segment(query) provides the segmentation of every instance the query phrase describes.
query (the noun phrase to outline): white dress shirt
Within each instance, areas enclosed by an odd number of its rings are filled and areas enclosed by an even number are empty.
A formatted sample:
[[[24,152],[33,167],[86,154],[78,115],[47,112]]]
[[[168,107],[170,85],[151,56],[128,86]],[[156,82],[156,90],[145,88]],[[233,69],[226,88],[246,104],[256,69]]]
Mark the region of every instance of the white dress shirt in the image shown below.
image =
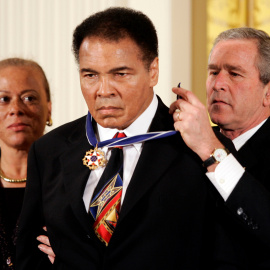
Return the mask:
[[[118,132],[124,132],[127,137],[143,134],[148,132],[150,125],[155,114],[158,106],[158,99],[154,93],[153,99],[151,103],[148,107],[131,125],[124,130],[119,130],[115,129],[105,128],[97,124],[100,141],[104,141],[112,138]],[[142,143],[135,143],[135,144],[123,147],[123,156],[124,160],[123,173],[123,187],[122,191],[121,204],[123,202],[127,188],[129,184],[138,160],[140,156],[142,149]],[[105,167],[99,167],[91,172],[86,185],[84,192],[83,198],[86,209],[88,211],[91,198]],[[104,147],[101,150],[103,151],[107,160],[109,160],[111,153],[111,149]]]
[[[210,172],[206,173],[207,176],[213,184],[224,199],[226,201],[236,185],[242,176],[245,170],[232,154],[229,154],[223,161],[219,163],[214,172]],[[260,124],[244,133],[239,136],[233,140],[233,142],[237,151],[250,139],[265,122],[267,120],[263,120]]]

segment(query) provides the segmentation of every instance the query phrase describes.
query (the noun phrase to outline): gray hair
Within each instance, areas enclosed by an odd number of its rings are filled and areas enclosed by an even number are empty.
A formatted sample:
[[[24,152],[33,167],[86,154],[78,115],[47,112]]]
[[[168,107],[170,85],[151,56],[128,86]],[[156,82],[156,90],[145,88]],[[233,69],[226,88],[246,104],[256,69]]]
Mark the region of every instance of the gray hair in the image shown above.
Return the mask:
[[[13,66],[18,67],[22,67],[26,66],[30,67],[35,68],[41,72],[42,77],[47,99],[47,101],[51,101],[50,89],[48,81],[44,71],[40,65],[36,62],[35,61],[21,58],[8,58],[0,61],[0,69],[3,68]]]
[[[213,50],[219,41],[234,40],[254,40],[257,44],[258,52],[257,61],[257,67],[259,71],[259,77],[261,82],[265,85],[270,81],[270,38],[268,34],[264,31],[248,27],[242,27],[238,28],[235,28],[227,30],[219,34],[215,40],[211,51],[209,57],[209,61]]]

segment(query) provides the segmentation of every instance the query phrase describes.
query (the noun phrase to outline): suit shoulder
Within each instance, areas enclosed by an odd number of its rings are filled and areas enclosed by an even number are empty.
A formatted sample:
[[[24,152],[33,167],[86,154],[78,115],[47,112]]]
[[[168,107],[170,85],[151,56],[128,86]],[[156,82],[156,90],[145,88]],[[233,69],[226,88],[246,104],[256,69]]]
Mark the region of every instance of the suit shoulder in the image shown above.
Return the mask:
[[[55,144],[60,143],[58,142],[64,143],[72,139],[72,138],[76,138],[78,139],[83,136],[85,136],[85,130],[86,116],[83,116],[83,117],[62,125],[49,132],[44,135],[39,139],[36,141],[36,145],[40,145],[41,144],[43,145],[49,143]]]
[[[169,109],[162,101],[159,96],[157,96],[158,100],[158,107],[152,122],[150,126],[150,131],[161,131],[174,130],[174,123],[173,118],[171,114],[169,114]]]

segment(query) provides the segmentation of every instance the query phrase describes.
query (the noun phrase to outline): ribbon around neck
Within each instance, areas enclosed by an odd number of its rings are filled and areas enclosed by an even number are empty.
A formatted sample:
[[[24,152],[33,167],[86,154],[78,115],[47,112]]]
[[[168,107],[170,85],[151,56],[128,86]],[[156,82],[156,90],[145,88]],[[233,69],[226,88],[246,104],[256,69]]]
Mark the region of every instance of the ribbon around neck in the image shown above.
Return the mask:
[[[100,142],[97,141],[93,128],[92,123],[92,117],[89,111],[87,116],[86,123],[86,134],[89,144],[93,146],[98,148],[107,147],[115,147],[131,145],[131,144],[144,142],[145,141],[157,139],[166,137],[174,135],[178,133],[178,131],[170,130],[172,131],[151,132],[134,136],[121,138],[115,138],[107,140]]]

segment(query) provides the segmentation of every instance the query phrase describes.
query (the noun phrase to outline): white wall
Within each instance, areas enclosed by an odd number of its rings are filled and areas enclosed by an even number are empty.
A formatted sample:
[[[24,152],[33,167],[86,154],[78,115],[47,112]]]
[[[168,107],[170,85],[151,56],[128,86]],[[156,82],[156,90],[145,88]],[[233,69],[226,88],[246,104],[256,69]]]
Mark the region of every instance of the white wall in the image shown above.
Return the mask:
[[[159,38],[160,66],[160,75],[159,82],[155,89],[156,93],[160,95],[165,103],[169,105],[175,97],[171,92],[171,87],[177,84],[178,80],[182,81],[184,88],[190,88],[191,38],[190,26],[191,0],[186,0],[0,0],[0,59],[11,57],[21,57],[33,59],[43,67],[47,76],[51,87],[53,107],[53,128],[86,114],[87,109],[80,91],[79,79],[76,65],[71,51],[72,35],[74,28],[91,14],[111,6],[125,6],[140,10],[150,17],[156,27]],[[179,17],[173,16],[172,8],[179,7]],[[175,78],[176,70],[180,78]],[[171,29],[175,29],[173,34]],[[179,50],[174,48],[179,46]],[[172,41],[174,46],[173,50]]]

